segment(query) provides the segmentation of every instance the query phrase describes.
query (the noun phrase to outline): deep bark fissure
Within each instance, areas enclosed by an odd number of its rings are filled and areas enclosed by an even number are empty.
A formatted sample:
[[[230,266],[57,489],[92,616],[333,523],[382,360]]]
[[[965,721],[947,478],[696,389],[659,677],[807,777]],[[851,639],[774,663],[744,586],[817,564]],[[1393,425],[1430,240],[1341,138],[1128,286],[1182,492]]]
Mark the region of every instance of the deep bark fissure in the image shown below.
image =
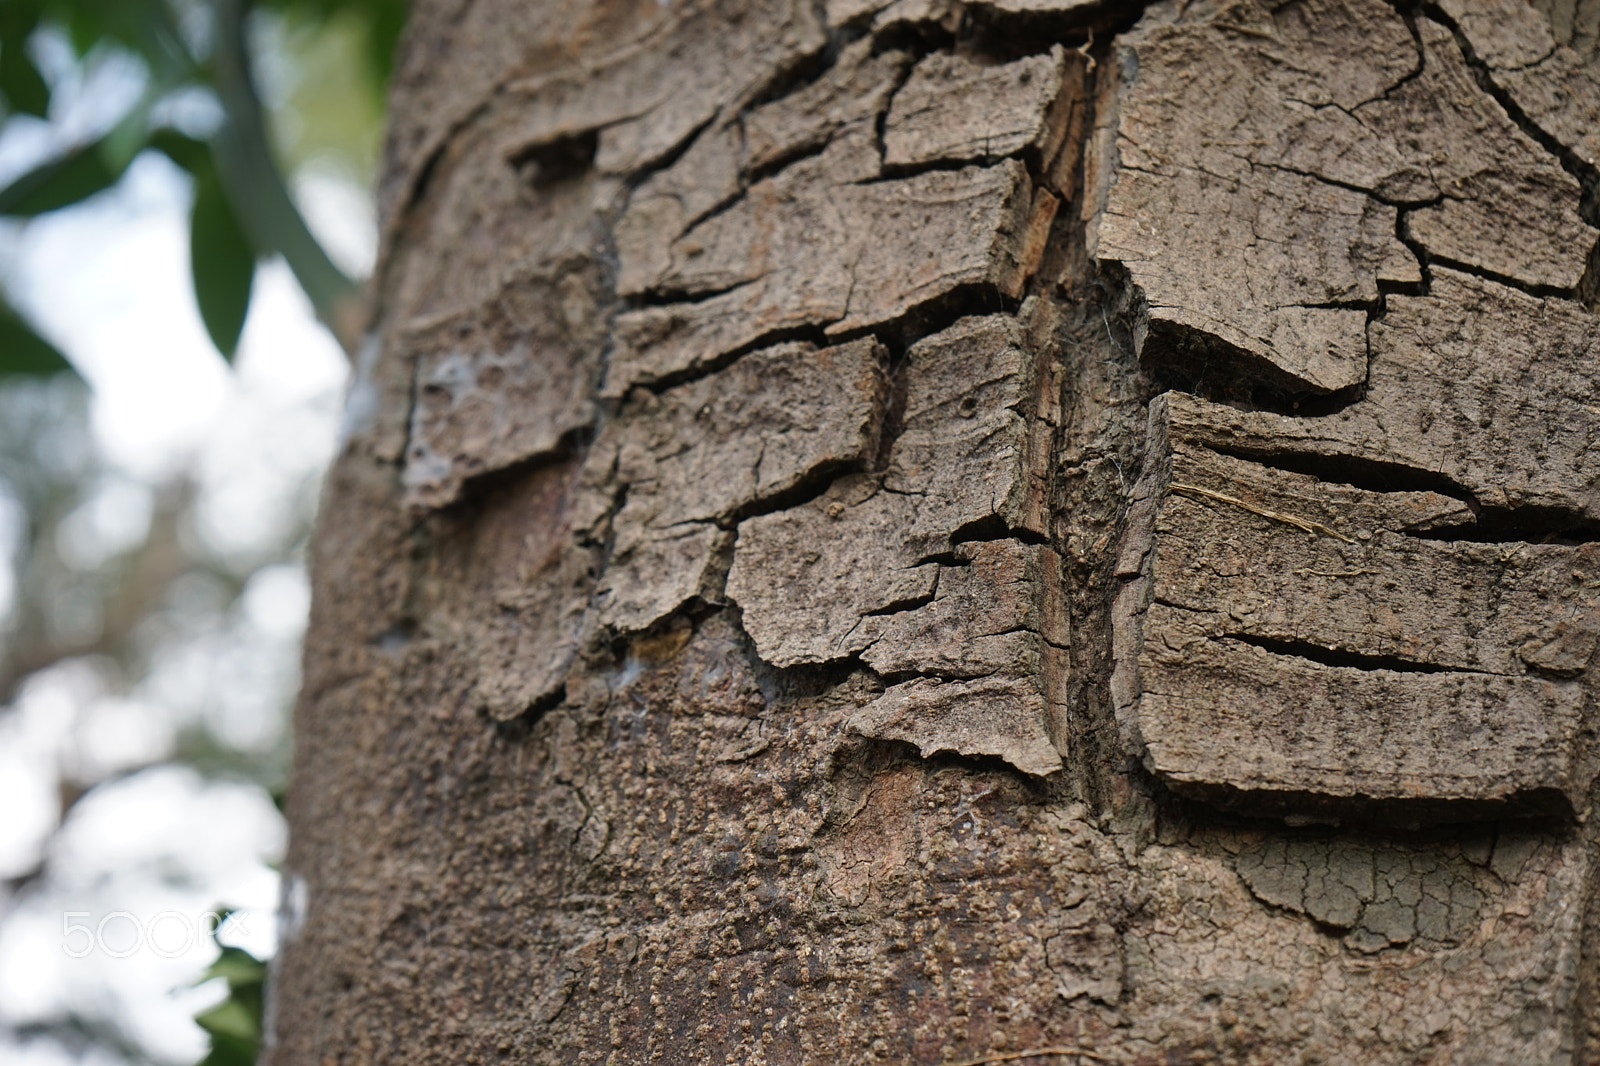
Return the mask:
[[[895,601],[864,611],[861,617],[881,617],[910,612],[933,603],[937,598],[937,590],[928,594]]]
[[[763,278],[759,276],[716,287],[690,288],[675,288],[658,284],[645,291],[627,297],[627,310],[633,310],[656,307],[692,306],[706,303],[714,299],[759,283]],[[727,202],[720,211],[713,212],[706,217],[710,219],[738,205],[742,200],[742,195]]]
[[[1477,264],[1467,263],[1431,253],[1429,258],[1433,264],[1499,284],[1537,298],[1576,299],[1580,286],[1569,287],[1532,283],[1512,276],[1487,269]]]
[[[590,129],[552,140],[530,144],[507,156],[506,161],[535,192],[551,185],[584,178],[593,168],[599,141],[599,129]]]
[[[996,676],[997,671],[977,672],[967,672],[947,670],[907,670],[887,672],[877,675],[886,688],[921,680],[958,684],[984,680]]]
[[[1258,648],[1276,655],[1301,659],[1332,668],[1422,674],[1438,674],[1442,673],[1476,675],[1491,674],[1486,671],[1471,670],[1411,659],[1396,655],[1378,655],[1331,647],[1301,640],[1272,638],[1250,633],[1225,632],[1209,639],[1215,643],[1232,641]]]
[[[586,454],[598,432],[599,424],[588,424],[568,430],[549,448],[522,457],[497,468],[464,476],[454,497],[447,504],[429,509],[427,513],[447,519],[476,508],[483,498],[504,489],[545,468],[574,462]]]
[[[1562,167],[1579,182],[1584,194],[1579,207],[1581,216],[1592,225],[1600,227],[1600,173],[1528,116],[1512,95],[1495,82],[1493,69],[1477,55],[1468,38],[1453,18],[1435,4],[1424,4],[1422,10],[1428,18],[1449,30],[1479,87],[1494,100],[1517,127],[1560,163]]]
[[[849,769],[864,768],[871,772],[879,772],[895,764],[917,769],[930,776],[953,771],[965,776],[978,777],[993,775],[1001,776],[1040,798],[1048,796],[1049,786],[1018,770],[999,757],[966,755],[946,750],[922,755],[914,744],[903,741],[852,735],[848,746],[840,748],[834,766],[830,768],[835,775]],[[947,821],[956,822],[968,816],[968,812],[958,811]],[[823,827],[823,834],[837,826],[834,822]]]
[[[1142,432],[1150,399],[1163,390],[1150,381],[1135,345],[1143,298],[1121,264],[1102,262],[1065,294],[1072,313],[1062,324],[1062,405],[1066,415],[1057,429],[1055,453],[1072,461],[1052,464],[1050,495],[1053,514],[1070,517],[1053,525],[1053,545],[1066,565],[1072,591],[1067,601],[1071,664],[1063,708],[1070,731],[1068,759],[1077,786],[1092,809],[1108,812],[1115,809],[1118,778],[1141,782],[1145,773],[1122,749],[1109,688],[1114,662],[1110,607],[1123,582],[1115,576],[1115,546],[1124,536],[1132,480],[1124,471],[1137,472],[1144,447]],[[1112,42],[1107,42],[1096,57],[1096,69],[1107,70]],[[1106,417],[1106,408],[1120,404],[1130,409],[1126,416],[1113,420]],[[1067,442],[1088,436],[1082,449],[1067,447]],[[1092,108],[1087,122],[1097,120]]]
[[[1012,541],[1023,544],[1039,545],[1048,543],[1047,537],[1034,531],[1010,526],[1000,515],[990,515],[960,526],[948,535],[949,543],[953,546],[968,544],[999,541]]]
[[[512,718],[492,721],[492,727],[497,737],[510,743],[522,743],[531,735],[534,728],[543,717],[566,701],[567,697],[566,685],[562,685],[554,691],[543,696],[532,703],[521,713]]]
[[[1431,293],[1432,277],[1429,256],[1425,247],[1410,234],[1408,225],[1410,214],[1409,208],[1397,211],[1395,225],[1395,236],[1398,241],[1410,250],[1415,257],[1419,267],[1420,281],[1415,283],[1396,283],[1393,291],[1397,294],[1422,296]],[[1425,207],[1444,202],[1442,196],[1435,201],[1418,206]],[[1380,281],[1380,292],[1384,283]]]
[[[887,156],[886,141],[886,130],[888,121],[895,99],[911,79],[918,63],[934,51],[921,42],[911,41],[908,51],[912,58],[898,74],[886,95],[883,106],[873,118],[873,135],[874,145],[881,165]]]
[[[1421,78],[1426,70],[1427,55],[1425,44],[1416,20],[1416,0],[1388,0],[1401,18],[1412,40],[1416,58],[1416,66],[1375,99],[1391,100],[1396,92]],[[1375,101],[1368,100],[1353,110]]]
[[[726,515],[710,519],[726,529],[733,529],[741,522],[754,517],[789,510],[803,505],[823,495],[841,477],[865,471],[866,464],[860,461],[837,461],[823,464],[811,470],[796,484],[780,492],[757,497]]]
[[[802,60],[787,70],[777,73],[758,90],[741,102],[740,113],[745,115],[764,105],[789,98],[819,82],[834,69],[845,46],[864,36],[864,32],[846,27],[828,26],[821,0],[813,0],[813,15],[818,25],[827,28],[827,41],[823,48],[808,58]]]
[[[1395,208],[1401,212],[1434,206],[1446,199],[1442,194],[1420,199],[1408,199],[1386,196],[1374,188],[1338,179],[1322,173],[1293,167],[1283,163],[1258,161],[1246,156],[1238,157],[1253,169],[1259,168],[1311,179],[1326,185],[1362,195],[1382,205]]]
[[[1475,520],[1470,524],[1440,526],[1426,530],[1407,531],[1407,535],[1420,539],[1449,543],[1523,543],[1573,546],[1600,543],[1600,521],[1565,508],[1529,506],[1510,509],[1484,506],[1468,500],[1475,513]]]
[[[792,342],[810,343],[819,348],[826,347],[835,342],[820,325],[801,325],[770,330],[750,341],[733,347],[715,357],[679,371],[653,377],[634,386],[659,395],[677,387],[709,378],[732,366],[742,358],[755,352],[781,344]]]
[[[1309,476],[1324,484],[1346,486],[1376,493],[1433,492],[1464,504],[1473,514],[1471,522],[1434,525],[1424,529],[1403,529],[1396,532],[1418,539],[1442,542],[1517,543],[1575,545],[1600,542],[1600,523],[1578,511],[1551,506],[1499,507],[1483,505],[1475,494],[1439,472],[1357,456],[1310,451],[1267,450],[1208,442],[1206,450],[1273,469]]]
[[[1438,472],[1354,455],[1341,455],[1305,450],[1273,450],[1208,442],[1207,449],[1218,454],[1247,461],[1272,469],[1309,476],[1322,483],[1346,486],[1376,493],[1433,492],[1459,501],[1470,507],[1476,506],[1473,495],[1461,485]]]
[[[1209,810],[1238,817],[1242,822],[1285,827],[1289,829],[1324,828],[1338,834],[1386,835],[1401,839],[1422,834],[1438,826],[1495,824],[1512,825],[1534,834],[1562,837],[1570,827],[1571,809],[1566,797],[1556,790],[1533,790],[1508,799],[1373,798],[1335,799],[1312,793],[1287,790],[1249,792],[1221,785],[1185,785],[1176,790],[1153,780],[1150,795],[1158,797],[1168,794],[1191,809]],[[1310,915],[1301,918],[1315,924]]]
[[[684,370],[648,378],[637,385],[659,395],[682,385],[710,378],[752,353],[791,341],[810,342],[820,349],[865,338],[875,339],[893,353],[902,353],[917,342],[944,330],[964,317],[1016,311],[1022,301],[1006,297],[987,283],[962,286],[910,308],[896,319],[851,330],[828,332],[829,322],[775,328]],[[622,309],[654,305],[647,301],[629,300]],[[684,301],[668,300],[663,305],[674,306]]]
[[[907,309],[905,313],[890,321],[829,334],[832,343],[841,343],[867,336],[874,337],[894,351],[905,351],[916,343],[948,328],[963,318],[1017,312],[1022,300],[1005,296],[995,285],[984,282],[961,285]]]
[[[1320,393],[1298,382],[1265,357],[1236,346],[1208,331],[1168,322],[1151,322],[1139,359],[1141,369],[1152,382],[1153,394],[1177,390],[1246,411],[1262,411],[1298,417],[1323,417],[1333,415],[1364,400],[1368,381]],[[1373,310],[1369,307],[1356,308],[1367,312],[1371,322]],[[1370,340],[1367,346],[1370,377]]]
[[[1045,10],[1025,11],[977,3],[968,9],[968,21],[961,29],[998,57],[1012,58],[1041,53],[1057,42],[1074,48],[1096,48],[1110,42],[1136,25],[1148,5],[1146,0],[1103,0],[1097,3],[1054,11]],[[1041,40],[1048,42],[1042,49],[1035,43]]]
[[[904,431],[904,420],[908,389],[908,364],[904,349],[897,341],[884,345],[888,355],[884,369],[886,385],[884,402],[882,406],[877,442],[868,470],[874,473],[883,473],[889,469],[894,446]]]

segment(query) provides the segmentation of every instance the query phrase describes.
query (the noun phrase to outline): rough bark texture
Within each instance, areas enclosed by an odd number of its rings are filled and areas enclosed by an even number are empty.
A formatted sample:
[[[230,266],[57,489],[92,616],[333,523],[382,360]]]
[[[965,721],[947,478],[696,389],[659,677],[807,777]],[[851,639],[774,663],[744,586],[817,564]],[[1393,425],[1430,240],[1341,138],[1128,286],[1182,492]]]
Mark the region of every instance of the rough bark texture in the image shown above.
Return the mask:
[[[1364,0],[1175,0],[1143,9],[1085,0],[726,0],[667,4],[579,0],[419,2],[394,100],[374,338],[351,396],[348,439],[324,500],[293,792],[285,940],[273,987],[270,1062],[989,1062],[1025,1051],[1115,1063],[1600,1063],[1600,911],[1591,810],[1597,767],[1593,659],[1600,635],[1599,5],[1586,0],[1448,0],[1421,8]]]

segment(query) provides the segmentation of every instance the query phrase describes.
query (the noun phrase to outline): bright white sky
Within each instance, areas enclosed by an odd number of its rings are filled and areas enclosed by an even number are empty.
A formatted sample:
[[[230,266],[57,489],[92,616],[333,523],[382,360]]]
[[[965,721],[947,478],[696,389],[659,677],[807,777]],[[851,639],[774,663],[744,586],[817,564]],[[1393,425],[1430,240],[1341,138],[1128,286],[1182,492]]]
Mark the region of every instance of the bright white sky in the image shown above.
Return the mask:
[[[187,264],[188,179],[166,160],[146,154],[115,191],[0,236],[0,259],[12,297],[67,354],[92,386],[94,441],[114,474],[63,531],[63,549],[91,558],[142,538],[155,485],[183,470],[197,477],[204,547],[247,573],[276,541],[333,451],[347,363],[280,262],[260,270],[236,367],[230,370],[210,347],[192,299]],[[150,932],[161,951],[148,944],[120,959],[133,925],[112,912],[126,911],[148,929],[162,911],[193,919],[220,902],[246,908],[235,941],[260,954],[271,950],[284,824],[264,792],[253,785],[207,782],[189,768],[159,764],[101,786],[74,807],[66,826],[51,841],[50,878],[19,905],[0,894],[0,1059],[10,1064],[74,1062],[54,1045],[8,1043],[3,1029],[72,1012],[110,1020],[159,1062],[193,1063],[206,1047],[192,1013],[221,995],[220,987],[191,988],[215,952],[203,935],[183,952],[183,921],[167,918]],[[283,734],[282,707],[293,690],[309,594],[298,565],[257,568],[238,603],[203,632],[184,632],[165,643],[151,675],[132,692],[118,690],[93,663],[71,662],[34,677],[0,719],[0,878],[31,869],[56,822],[60,773],[112,774],[166,758],[180,728],[202,721],[221,739],[243,750],[268,750]],[[314,228],[349,270],[365,273],[376,245],[369,198],[337,179],[310,177],[296,187]],[[41,154],[40,131],[11,124],[0,138],[0,181]],[[100,927],[109,947],[75,960],[66,952],[63,921]]]

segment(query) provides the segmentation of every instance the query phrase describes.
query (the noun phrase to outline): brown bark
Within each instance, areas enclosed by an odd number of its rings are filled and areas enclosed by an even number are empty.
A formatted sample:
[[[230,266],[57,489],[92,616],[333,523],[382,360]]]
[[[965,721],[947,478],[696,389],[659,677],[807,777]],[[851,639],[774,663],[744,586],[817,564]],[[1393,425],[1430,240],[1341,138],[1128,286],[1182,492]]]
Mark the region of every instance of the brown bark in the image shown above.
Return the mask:
[[[1374,0],[1185,0],[1135,9],[1083,0],[735,0],[698,4],[430,0],[417,6],[394,103],[376,343],[351,396],[351,435],[324,498],[293,792],[288,925],[274,984],[271,1062],[903,1062],[1014,1061],[1400,1063],[1600,1063],[1600,913],[1593,868],[1594,652],[1600,637],[1600,328],[1595,206],[1600,65],[1590,0],[1456,0],[1400,10]]]

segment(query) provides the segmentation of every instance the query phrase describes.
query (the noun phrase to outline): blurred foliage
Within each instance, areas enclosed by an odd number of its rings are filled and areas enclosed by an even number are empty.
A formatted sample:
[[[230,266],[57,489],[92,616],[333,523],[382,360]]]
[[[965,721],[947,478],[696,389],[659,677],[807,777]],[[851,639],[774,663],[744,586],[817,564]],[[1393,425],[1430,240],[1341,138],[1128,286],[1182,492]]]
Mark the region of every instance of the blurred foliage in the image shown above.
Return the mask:
[[[258,260],[281,254],[320,315],[349,348],[355,287],[318,245],[290,195],[291,178],[317,168],[370,188],[378,162],[384,94],[408,0],[0,0],[0,121],[49,130],[54,151],[0,188],[0,222],[17,223],[74,207],[117,185],[140,153],[157,153],[188,175],[194,189],[189,239],[194,293],[206,330],[220,353],[232,359],[248,311]],[[137,758],[182,761],[208,776],[251,780],[271,791],[281,790],[290,742],[285,734],[246,744],[217,724],[240,707],[287,705],[293,691],[238,680],[295,675],[268,655],[262,630],[250,628],[246,592],[254,576],[301,558],[316,493],[316,469],[286,485],[261,545],[231,553],[208,539],[201,516],[218,491],[197,462],[160,484],[140,481],[93,445],[87,386],[0,287],[0,715],[17,706],[29,683],[64,666],[91,666],[101,693],[161,703],[178,732],[159,753],[105,765],[64,758],[58,773],[63,821],[80,798],[103,782],[138,770]],[[228,999],[196,1018],[210,1038],[209,1066],[252,1063],[260,1036],[265,964],[236,947],[224,947],[207,977],[227,980]],[[8,1035],[145,1062],[139,1043],[90,1004]],[[100,531],[91,552],[82,547],[101,501],[133,497],[146,517],[114,535]],[[139,74],[111,107],[103,97],[83,122],[82,97],[98,70],[131,65]],[[49,888],[51,859],[44,852],[38,868],[0,883],[0,918],[12,900]],[[236,381],[251,379],[255,355]]]
[[[202,977],[201,983],[220,978],[227,982],[228,995],[221,1003],[198,1014],[195,1021],[211,1036],[211,1051],[197,1066],[254,1066],[259,1049],[263,1024],[264,989],[267,972],[266,964],[243,949],[219,943],[220,955]],[[219,932],[228,913],[224,911],[218,923]]]
[[[70,364],[56,348],[37,334],[28,323],[24,320],[0,298],[0,374],[46,377],[71,369]]]
[[[409,0],[3,0],[0,4],[0,105],[6,118],[51,119],[64,77],[49,78],[38,62],[37,34],[62,34],[81,69],[116,53],[134,56],[144,69],[145,85],[109,128],[73,144],[0,190],[0,216],[23,219],[70,207],[116,184],[136,156],[147,149],[161,152],[192,176],[196,191],[190,227],[194,291],[207,331],[224,358],[233,358],[246,315],[256,263],[263,255],[282,254],[321,317],[349,349],[356,339],[356,285],[327,258],[295,206],[283,174],[315,155],[332,150],[352,159],[365,179],[376,159],[383,96]],[[49,376],[70,366],[0,295],[0,376]],[[252,8],[271,16],[296,79],[281,99],[264,105],[250,45]],[[222,118],[209,130],[182,129],[170,124],[164,104],[197,91]]]

